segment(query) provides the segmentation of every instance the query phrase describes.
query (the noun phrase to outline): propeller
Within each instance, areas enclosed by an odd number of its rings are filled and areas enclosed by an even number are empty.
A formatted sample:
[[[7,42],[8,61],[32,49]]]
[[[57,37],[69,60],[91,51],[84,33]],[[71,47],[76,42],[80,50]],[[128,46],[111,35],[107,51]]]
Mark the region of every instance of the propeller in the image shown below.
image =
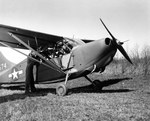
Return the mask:
[[[122,54],[131,64],[133,64],[131,60],[126,52],[122,46],[121,45],[125,42],[121,42],[116,39],[109,30],[106,26],[102,20],[101,18],[100,20],[105,28],[112,38],[112,43]],[[118,42],[117,43],[117,41],[118,41]]]

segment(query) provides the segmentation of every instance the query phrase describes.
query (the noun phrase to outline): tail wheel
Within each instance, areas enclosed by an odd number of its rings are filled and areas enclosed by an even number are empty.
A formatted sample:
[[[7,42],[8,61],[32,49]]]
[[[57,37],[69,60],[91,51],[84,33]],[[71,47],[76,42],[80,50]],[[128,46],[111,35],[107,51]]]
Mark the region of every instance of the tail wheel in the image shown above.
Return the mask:
[[[59,84],[57,88],[56,87],[56,91],[57,95],[62,96],[66,95],[67,93],[67,89],[65,84]]]

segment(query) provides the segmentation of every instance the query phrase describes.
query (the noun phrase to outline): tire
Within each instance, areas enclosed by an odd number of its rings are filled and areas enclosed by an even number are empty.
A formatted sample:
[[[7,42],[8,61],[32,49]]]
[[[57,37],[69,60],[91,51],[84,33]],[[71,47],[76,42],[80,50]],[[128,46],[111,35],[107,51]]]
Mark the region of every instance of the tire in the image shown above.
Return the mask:
[[[57,88],[56,87],[56,92],[58,96],[63,96],[67,94],[67,89],[65,84],[59,84]]]

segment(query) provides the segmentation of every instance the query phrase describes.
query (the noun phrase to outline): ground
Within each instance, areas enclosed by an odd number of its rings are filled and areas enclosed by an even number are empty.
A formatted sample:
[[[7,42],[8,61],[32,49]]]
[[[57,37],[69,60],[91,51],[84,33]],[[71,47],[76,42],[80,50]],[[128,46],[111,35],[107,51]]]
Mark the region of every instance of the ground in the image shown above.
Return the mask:
[[[89,77],[93,79],[100,79],[103,86],[104,86],[102,91],[94,90],[91,84],[84,78],[80,78],[75,80],[71,80],[68,84],[69,89],[68,92],[68,96],[60,97],[55,94],[55,84],[49,85],[50,84],[44,85],[36,85],[37,89],[38,89],[37,93],[33,93],[29,95],[24,95],[24,88],[16,85],[14,86],[3,86],[0,90],[0,121],[150,121],[150,75],[145,76],[141,75],[124,75],[111,76],[99,74],[94,74]]]

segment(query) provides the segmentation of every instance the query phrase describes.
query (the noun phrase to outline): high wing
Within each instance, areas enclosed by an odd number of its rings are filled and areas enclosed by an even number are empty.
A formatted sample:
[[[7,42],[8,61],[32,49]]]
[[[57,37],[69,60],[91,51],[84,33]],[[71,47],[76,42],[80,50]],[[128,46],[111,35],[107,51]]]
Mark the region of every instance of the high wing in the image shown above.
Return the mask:
[[[27,48],[12,37],[11,37],[9,33],[10,33],[16,36],[22,40],[23,42],[27,44],[32,48],[36,50],[39,46],[43,46],[51,43],[55,43],[62,40],[63,38],[64,37],[52,35],[38,32],[27,30],[19,28],[3,25],[0,25],[0,42],[1,42],[5,43],[13,48],[27,49],[29,48]],[[2,45],[0,44],[0,46],[4,46]]]
[[[52,44],[53,45],[57,43],[59,41],[63,41],[63,37],[59,36],[52,35],[38,32],[27,30],[19,28],[4,25],[0,25],[0,46],[4,46],[9,47],[14,50],[20,52],[14,48],[25,49],[26,49],[34,51],[36,55],[38,55],[41,59],[45,61],[41,64],[45,65],[50,68],[54,70],[55,70],[60,73],[64,73],[56,64],[51,61],[49,61],[45,58],[39,53],[36,50],[40,47],[44,47],[44,46]],[[33,59],[32,57],[31,59]]]

